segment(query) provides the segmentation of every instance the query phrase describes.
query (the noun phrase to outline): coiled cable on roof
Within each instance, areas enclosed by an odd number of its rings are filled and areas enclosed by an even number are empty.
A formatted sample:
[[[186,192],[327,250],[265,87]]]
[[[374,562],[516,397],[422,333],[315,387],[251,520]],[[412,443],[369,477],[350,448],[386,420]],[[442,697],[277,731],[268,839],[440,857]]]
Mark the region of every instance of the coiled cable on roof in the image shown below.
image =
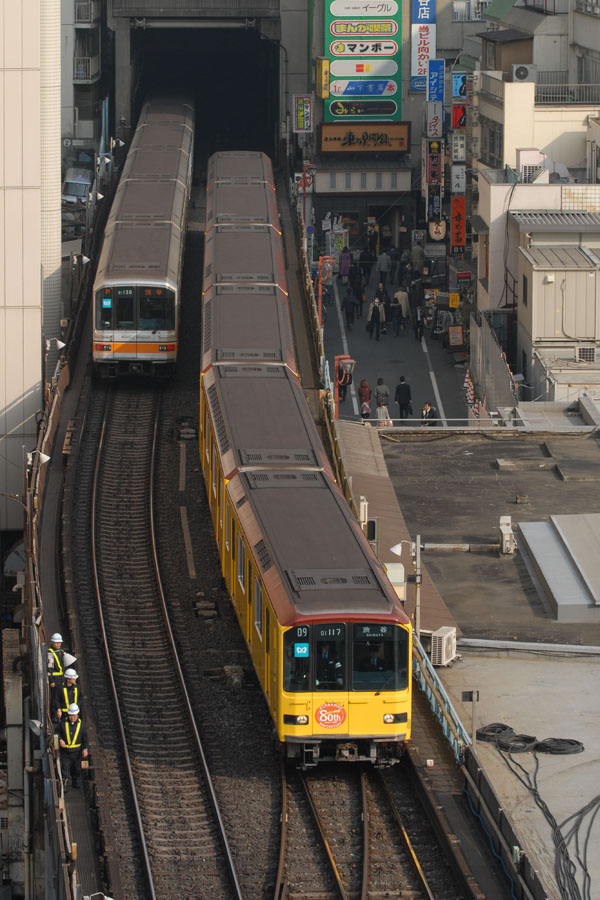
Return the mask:
[[[537,743],[535,747],[535,751],[557,755],[562,755],[579,753],[585,750],[583,743],[574,739],[568,739],[548,738]]]
[[[536,750],[538,742],[535,736],[523,734],[517,734],[511,731],[511,733],[499,736],[496,742],[498,747],[502,750],[512,753],[517,753],[530,752]]]
[[[514,733],[511,727],[502,723],[492,723],[478,729],[476,733],[477,740],[484,742],[495,743],[499,737],[507,737]]]

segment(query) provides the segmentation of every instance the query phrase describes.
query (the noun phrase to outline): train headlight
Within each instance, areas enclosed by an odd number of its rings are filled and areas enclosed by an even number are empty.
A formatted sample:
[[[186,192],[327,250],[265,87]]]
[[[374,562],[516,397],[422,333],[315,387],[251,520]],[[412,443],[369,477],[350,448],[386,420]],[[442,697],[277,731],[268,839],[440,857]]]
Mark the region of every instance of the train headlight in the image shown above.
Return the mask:
[[[389,714],[384,714],[383,719],[384,724],[392,724],[403,723],[407,722],[407,712],[403,713]]]
[[[297,715],[299,716],[284,714],[284,724],[291,725],[307,725],[309,721],[309,717],[306,715]]]
[[[112,345],[110,344],[102,344],[98,343],[96,344],[95,345],[95,350],[99,352],[108,352],[112,350]]]

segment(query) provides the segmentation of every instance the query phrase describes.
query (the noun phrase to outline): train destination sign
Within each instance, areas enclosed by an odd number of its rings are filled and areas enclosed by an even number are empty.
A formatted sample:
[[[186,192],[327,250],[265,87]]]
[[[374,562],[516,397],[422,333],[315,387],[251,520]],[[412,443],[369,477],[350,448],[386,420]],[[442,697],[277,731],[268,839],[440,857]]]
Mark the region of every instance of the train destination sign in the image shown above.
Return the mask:
[[[381,80],[344,80],[334,81],[331,85],[331,96],[387,96],[394,95],[397,91],[396,81],[383,79]]]
[[[320,153],[356,153],[377,151],[379,153],[396,152],[408,152],[410,145],[410,122],[378,122],[361,125],[349,123],[322,123],[320,131]]]
[[[394,41],[360,41],[353,40],[349,41],[335,41],[330,44],[330,54],[335,57],[370,56],[392,56],[396,54],[398,49],[398,44]]]
[[[385,36],[392,36],[396,34],[398,30],[398,26],[396,22],[392,20],[371,20],[343,21],[335,20],[330,25],[330,31],[333,36],[356,37]]]
[[[393,101],[389,100],[358,100],[334,100],[329,105],[330,114],[337,119],[341,117],[360,118],[378,118],[382,116],[392,116],[397,110],[397,104]]]

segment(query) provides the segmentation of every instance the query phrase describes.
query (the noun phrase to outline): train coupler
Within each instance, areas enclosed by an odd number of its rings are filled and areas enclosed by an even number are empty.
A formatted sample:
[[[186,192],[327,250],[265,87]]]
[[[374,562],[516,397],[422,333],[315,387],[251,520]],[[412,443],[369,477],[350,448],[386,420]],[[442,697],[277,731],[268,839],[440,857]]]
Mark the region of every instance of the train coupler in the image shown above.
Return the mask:
[[[359,759],[359,753],[357,744],[353,743],[346,743],[336,745],[336,751],[335,755],[336,761],[348,761],[352,762]]]

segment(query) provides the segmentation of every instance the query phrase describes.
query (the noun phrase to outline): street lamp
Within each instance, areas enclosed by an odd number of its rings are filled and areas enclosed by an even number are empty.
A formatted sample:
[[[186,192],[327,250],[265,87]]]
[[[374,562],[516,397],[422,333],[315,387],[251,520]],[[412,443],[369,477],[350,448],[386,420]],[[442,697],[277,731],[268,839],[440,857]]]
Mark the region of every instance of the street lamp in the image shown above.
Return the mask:
[[[343,385],[348,385],[356,363],[354,359],[350,358],[348,354],[335,355],[335,405],[334,418],[338,420],[339,414],[339,388]]]
[[[322,304],[323,282],[329,280],[332,274],[334,261],[332,257],[328,256],[319,256],[317,282],[318,290],[318,313],[319,327],[322,327]]]
[[[402,545],[407,543],[410,547],[411,558],[414,560],[415,572],[415,635],[420,642],[420,632],[421,628],[420,619],[420,591],[422,579],[420,554],[421,548],[421,536],[417,534],[415,542],[408,540],[402,540],[390,548],[391,552],[400,557],[402,554]]]

